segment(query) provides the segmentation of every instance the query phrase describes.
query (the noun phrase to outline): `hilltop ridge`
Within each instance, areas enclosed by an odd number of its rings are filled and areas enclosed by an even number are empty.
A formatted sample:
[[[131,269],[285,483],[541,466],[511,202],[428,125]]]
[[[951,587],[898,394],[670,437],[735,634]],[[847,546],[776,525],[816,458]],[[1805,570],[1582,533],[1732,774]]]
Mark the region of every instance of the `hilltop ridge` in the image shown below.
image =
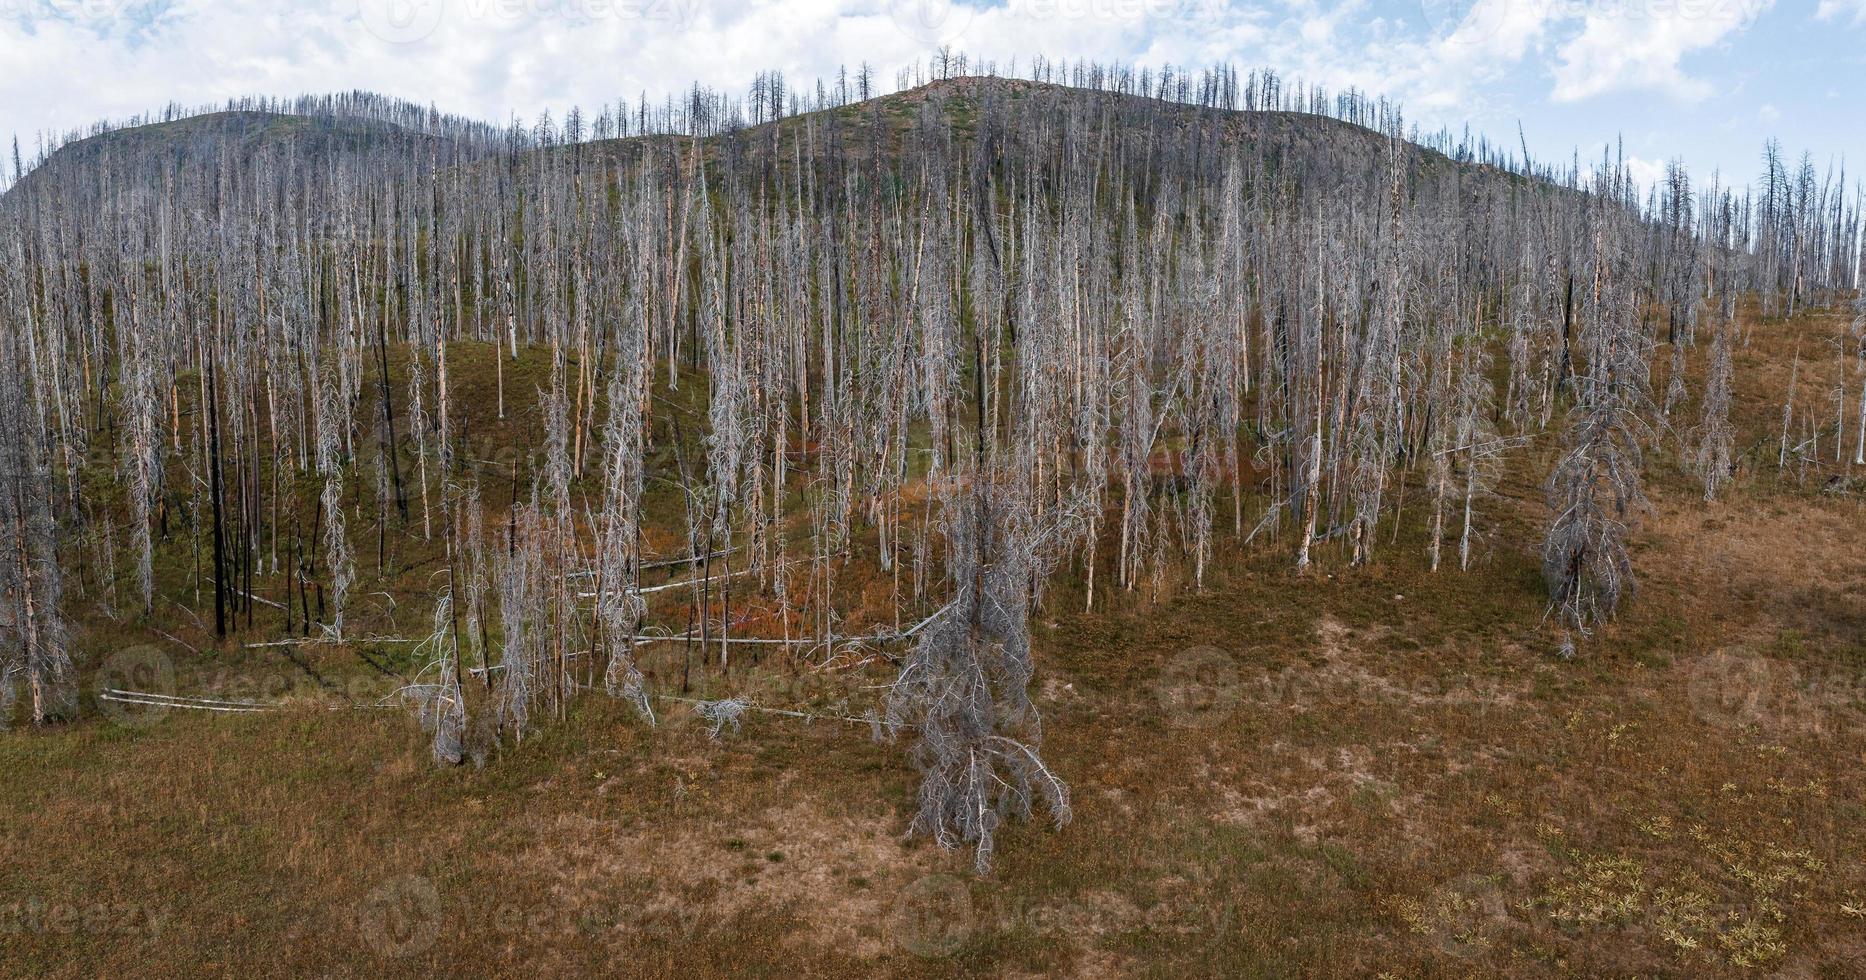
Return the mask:
[[[730,126],[698,137],[659,132],[544,146],[531,142],[516,147],[520,164],[568,153],[595,164],[634,162],[651,148],[683,148],[674,158],[683,160],[695,139],[715,159],[729,147],[753,157],[773,149],[772,141],[837,127],[855,155],[871,152],[878,137],[889,155],[899,155],[922,106],[935,103],[957,137],[972,138],[979,103],[994,99],[1019,107],[1026,119],[1038,121],[1068,112],[1102,114],[1140,132],[1195,134],[1219,153],[1244,151],[1261,154],[1272,163],[1335,176],[1377,174],[1392,143],[1402,148],[1416,177],[1435,178],[1454,174],[1516,186],[1546,183],[1485,163],[1456,161],[1437,150],[1402,139],[1397,143],[1365,124],[1318,113],[1273,109],[1223,109],[1134,94],[997,76],[964,76],[930,81],[910,89],[761,122]],[[66,144],[27,174],[19,186],[25,190],[55,174],[77,179],[102,167],[131,167],[152,179],[161,171],[213,170],[229,159],[249,163],[259,153],[317,166],[374,153],[394,158],[409,166],[449,168],[512,154],[513,145],[495,146],[480,133],[471,141],[416,129],[388,120],[247,109],[213,112],[112,130]],[[796,148],[787,144],[775,162],[787,165]]]

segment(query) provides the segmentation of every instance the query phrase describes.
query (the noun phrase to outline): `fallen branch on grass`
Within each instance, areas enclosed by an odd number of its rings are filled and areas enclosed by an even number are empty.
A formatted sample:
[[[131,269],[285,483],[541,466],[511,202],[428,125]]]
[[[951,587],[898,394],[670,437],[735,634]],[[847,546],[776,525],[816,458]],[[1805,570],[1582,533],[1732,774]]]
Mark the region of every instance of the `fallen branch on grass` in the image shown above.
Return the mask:
[[[282,709],[292,706],[287,702],[238,701],[106,688],[99,692],[98,698],[103,701],[159,707],[234,713],[255,713]],[[331,705],[329,710],[368,709],[390,707],[382,704],[348,703]]]

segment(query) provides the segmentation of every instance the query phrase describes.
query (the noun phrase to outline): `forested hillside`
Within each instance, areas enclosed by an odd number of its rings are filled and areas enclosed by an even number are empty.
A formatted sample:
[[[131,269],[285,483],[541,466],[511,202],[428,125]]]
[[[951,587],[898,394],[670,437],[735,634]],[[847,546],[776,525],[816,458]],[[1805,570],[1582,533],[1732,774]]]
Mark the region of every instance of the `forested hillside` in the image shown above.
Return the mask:
[[[1030,81],[961,74],[871,99],[867,73],[803,96],[766,74],[743,100],[709,92],[494,128],[369,95],[246,103],[93,134],[50,153],[0,198],[0,668],[0,721],[36,729],[5,749],[10,769],[75,766],[108,783],[115,748],[200,792],[226,762],[181,762],[178,729],[202,756],[266,751],[253,817],[286,785],[345,809],[390,786],[407,797],[361,819],[379,834],[454,841],[476,855],[454,883],[430,866],[390,889],[457,931],[451,888],[549,867],[572,965],[646,940],[582,930],[573,878],[639,911],[670,887],[722,915],[708,941],[771,934],[839,970],[903,954],[854,942],[902,900],[870,891],[899,860],[987,877],[936,880],[968,901],[962,936],[906,941],[908,966],[968,955],[977,966],[1130,970],[1140,961],[1276,970],[1305,960],[1235,922],[1220,946],[1175,947],[1181,890],[1270,924],[1325,920],[1364,968],[1391,942],[1403,961],[1642,971],[1831,962],[1799,938],[1858,921],[1859,778],[1833,771],[1860,707],[1850,680],[1820,687],[1820,731],[1763,724],[1764,735],[1822,739],[1807,758],[1690,756],[1707,703],[1728,706],[1730,678],[1698,663],[1721,621],[1703,581],[1788,507],[1837,533],[1816,546],[1791,632],[1842,679],[1859,670],[1858,467],[1866,463],[1859,192],[1768,145],[1760,187],[1694,181],[1681,164],[1648,192],[1616,158],[1555,163],[1412,132],[1397,107],[1221,70],[1178,76],[1041,63]],[[1651,840],[1703,842],[1715,866],[1643,871],[1548,794],[1613,795],[1573,768],[1678,781],[1689,813],[1635,816]],[[1119,826],[1227,879],[1114,888],[1118,852],[1075,853]],[[469,831],[482,805],[504,814],[529,790],[546,813],[629,796],[623,847],[574,819]],[[1463,826],[1534,834],[1501,847],[1491,869],[1432,875],[1458,848],[1420,821],[1456,796]],[[1043,881],[1086,921],[1056,954],[1020,911],[984,922],[974,887],[1014,905]],[[705,853],[646,854],[663,821],[695,821],[737,841],[718,883]],[[1714,825],[1716,781],[1746,792],[1774,765],[1783,783],[1742,828]],[[821,822],[772,808],[799,766],[847,808]],[[1449,789],[1385,770],[1394,746],[1444,776],[1494,766],[1507,785]],[[83,820],[88,803],[33,776],[4,803]],[[191,923],[213,964],[251,955],[236,930]],[[413,963],[456,963],[487,936],[403,945]],[[960,863],[902,850],[897,831],[965,853]],[[230,901],[249,886],[191,870],[190,885]],[[1623,960],[1569,940],[1618,927]],[[328,838],[309,815],[277,859]],[[1180,792],[1217,799],[1224,814],[1188,820]],[[1304,765],[1322,773],[1323,813],[1299,797]],[[331,965],[268,913],[306,966]],[[818,863],[785,876],[791,839]],[[693,953],[718,969],[765,954]],[[400,766],[418,740],[433,772]],[[1687,681],[1651,681],[1688,655]]]

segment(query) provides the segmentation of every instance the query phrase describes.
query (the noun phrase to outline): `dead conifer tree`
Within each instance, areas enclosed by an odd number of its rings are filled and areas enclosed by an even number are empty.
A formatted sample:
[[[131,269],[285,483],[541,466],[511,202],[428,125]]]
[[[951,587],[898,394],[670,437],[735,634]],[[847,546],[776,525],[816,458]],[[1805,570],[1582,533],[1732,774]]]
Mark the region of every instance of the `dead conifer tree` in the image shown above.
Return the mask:
[[[1733,473],[1735,435],[1729,417],[1732,401],[1733,353],[1733,332],[1735,328],[1735,275],[1730,266],[1730,202],[1726,195],[1717,218],[1717,230],[1713,235],[1713,244],[1725,271],[1716,277],[1720,292],[1702,408],[1702,420],[1697,432],[1698,444],[1692,460],[1693,466],[1704,486],[1704,500],[1712,501],[1722,486],[1728,483]]]
[[[316,434],[317,468],[323,479],[320,511],[324,517],[327,564],[330,577],[331,617],[328,629],[333,638],[340,640],[343,634],[345,602],[349,587],[355,575],[342,507],[343,485],[342,479],[340,429],[348,429],[348,412],[345,400],[339,397],[332,379],[322,374],[318,380]]]
[[[1626,213],[1617,206],[1625,182],[1624,172],[1616,169],[1597,178],[1590,291],[1586,304],[1583,340],[1587,358],[1586,375],[1578,377],[1567,448],[1548,479],[1545,492],[1554,515],[1543,549],[1543,570],[1554,613],[1582,632],[1611,616],[1636,587],[1627,547],[1628,523],[1644,502],[1642,485],[1641,412],[1649,403],[1648,339],[1638,320],[1640,297],[1628,273]]]
[[[607,695],[629,700],[651,725],[655,718],[642,674],[634,658],[634,635],[647,609],[639,590],[639,511],[643,488],[643,424],[640,409],[645,378],[638,345],[625,340],[617,374],[612,377],[609,395],[609,416],[604,433],[606,491],[602,519],[597,591],[597,613],[608,658],[604,681]]]
[[[913,728],[919,737],[911,755],[923,778],[911,832],[929,835],[942,847],[974,846],[976,870],[982,875],[990,871],[996,831],[1007,815],[1027,819],[1039,800],[1059,827],[1071,818],[1068,786],[1040,759],[1041,721],[1026,692],[1032,674],[1028,622],[1029,586],[1045,560],[1045,541],[1026,510],[1028,503],[1010,481],[995,482],[976,474],[944,494],[941,507],[952,601],[923,629],[890,692],[886,723],[892,734]]]
[[[449,589],[438,596],[434,611],[431,632],[417,652],[430,658],[416,682],[403,690],[403,695],[415,705],[420,722],[431,737],[431,750],[436,762],[443,765],[459,765],[465,758],[467,722],[465,699],[461,683],[461,662],[459,636],[453,617],[453,596]]]
[[[9,718],[20,686],[24,686],[32,723],[41,725],[70,714],[77,700],[61,605],[62,584],[51,501],[51,476],[40,417],[29,404],[34,395],[27,384],[24,355],[18,331],[6,330],[4,364],[0,364],[0,727]]]

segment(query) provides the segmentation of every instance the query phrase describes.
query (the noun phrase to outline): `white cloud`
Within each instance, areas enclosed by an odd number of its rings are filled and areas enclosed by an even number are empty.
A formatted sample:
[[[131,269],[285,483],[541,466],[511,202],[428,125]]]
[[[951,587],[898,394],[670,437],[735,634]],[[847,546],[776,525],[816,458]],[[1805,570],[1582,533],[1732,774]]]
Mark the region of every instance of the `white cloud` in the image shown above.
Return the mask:
[[[1520,60],[1531,46],[1541,40],[1556,8],[1551,3],[1510,0],[1475,0],[1468,12],[1445,37],[1446,49],[1463,48],[1482,53],[1486,58],[1508,62]]]
[[[896,69],[927,59],[942,42],[1008,70],[1027,71],[1032,57],[1200,67],[1227,60],[1243,68],[1270,66],[1293,78],[1410,99],[1438,84],[1405,53],[1419,46],[1359,0],[1311,0],[1276,6],[1232,0],[312,0],[300,6],[287,0],[0,0],[0,133],[68,130],[96,120],[155,110],[172,100],[193,106],[237,96],[368,89],[495,121],[640,95],[658,98],[693,81],[740,94],[762,68],[783,69],[795,86],[833,78],[840,63],[869,62],[889,89]]]
[[[1201,68],[1219,62],[1277,69],[1287,80],[1392,97],[1427,129],[1487,119],[1513,137],[1513,121],[1546,107],[1540,95],[1567,102],[1609,93],[1647,91],[1688,99],[1704,96],[1709,86],[1686,71],[1688,57],[1734,38],[1768,0],[1082,0],[240,0],[0,0],[0,137],[19,131],[30,153],[33,134],[157,109],[171,100],[194,106],[240,95],[373,90],[496,122],[646,95],[657,100],[692,81],[741,94],[759,69],[778,68],[800,89],[865,60],[890,89],[897,69],[925,59],[943,42],[1008,72],[1027,73],[1032,57]],[[1866,6],[1866,0],[1825,0],[1829,4]]]
[[[1816,18],[1824,21],[1837,20],[1845,15],[1855,26],[1866,22],[1866,0],[1821,0],[1815,13]]]
[[[1666,177],[1667,166],[1666,162],[1647,159],[1629,154],[1624,160],[1626,171],[1633,184],[1639,189],[1642,197]]]
[[[1601,0],[1586,10],[1580,34],[1559,47],[1552,98],[1563,103],[1612,92],[1644,89],[1661,92],[1686,101],[1698,101],[1712,93],[1710,84],[1685,72],[1680,62],[1686,55],[1720,43],[1747,28],[1773,4],[1773,0]]]

